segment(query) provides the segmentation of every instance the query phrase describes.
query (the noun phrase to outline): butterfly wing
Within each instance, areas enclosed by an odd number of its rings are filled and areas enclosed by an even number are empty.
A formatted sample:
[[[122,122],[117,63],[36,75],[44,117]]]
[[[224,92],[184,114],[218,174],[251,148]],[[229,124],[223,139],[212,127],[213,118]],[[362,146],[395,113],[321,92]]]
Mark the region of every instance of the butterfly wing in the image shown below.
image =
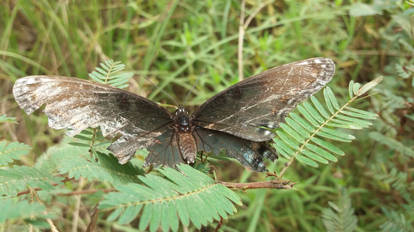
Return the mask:
[[[154,143],[153,143],[147,148],[150,152],[146,158],[144,167],[150,165],[156,166],[164,166],[175,167],[179,163],[184,162],[181,155],[180,149],[177,143],[177,135],[173,128],[168,128],[166,131],[156,138]]]
[[[242,81],[221,92],[208,100],[194,113],[193,122],[197,125],[205,128],[224,132],[249,140],[259,142],[268,140],[272,138],[272,134],[262,127],[273,128],[277,128],[279,123],[283,121],[284,118],[297,104],[318,91],[330,81],[334,73],[335,65],[331,59],[325,58],[312,58],[305,60],[296,62],[276,67]]]
[[[272,149],[264,142],[260,143],[247,140],[222,132],[203,128],[199,127],[196,127],[193,134],[196,140],[198,150],[205,152],[211,152],[215,154],[218,154],[223,151],[229,156],[236,159],[243,165],[255,171],[261,172],[266,171],[263,161],[264,158],[268,158],[273,161],[277,158],[276,152]]]
[[[32,113],[43,105],[47,105],[44,110],[49,119],[49,126],[55,129],[68,129],[67,134],[71,136],[75,135],[89,127],[95,128],[100,127],[104,136],[113,136],[119,134],[122,136],[112,144],[109,148],[115,155],[122,164],[132,158],[136,150],[142,148],[149,146],[155,142],[154,138],[161,135],[165,126],[172,122],[169,112],[155,103],[147,99],[126,91],[97,83],[85,80],[74,78],[55,76],[29,76],[17,80],[13,88],[13,94],[19,106],[28,114]]]

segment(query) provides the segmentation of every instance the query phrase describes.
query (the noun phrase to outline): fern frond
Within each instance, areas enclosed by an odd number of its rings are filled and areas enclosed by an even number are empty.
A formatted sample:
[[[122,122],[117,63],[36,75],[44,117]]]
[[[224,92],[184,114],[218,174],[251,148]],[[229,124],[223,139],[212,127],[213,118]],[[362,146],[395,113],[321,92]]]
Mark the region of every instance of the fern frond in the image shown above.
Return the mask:
[[[402,193],[406,191],[409,186],[407,185],[407,181],[408,175],[406,172],[402,172],[396,169],[397,168],[393,168],[387,173],[378,173],[375,177],[384,184],[391,185],[392,189],[394,189]]]
[[[97,152],[97,151],[105,153],[108,152],[107,148],[110,144],[110,142],[103,137],[101,132],[96,128],[88,128],[77,135],[73,137],[69,143],[71,145],[88,148],[93,152]]]
[[[139,230],[145,230],[148,226],[150,231],[157,231],[159,227],[164,231],[177,231],[179,226],[179,220],[184,226],[188,226],[191,221],[196,228],[200,229],[202,225],[206,225],[214,220],[219,220],[228,216],[236,212],[235,204],[241,205],[240,199],[235,193],[224,186],[215,182],[213,179],[202,173],[187,165],[179,165],[179,171],[171,168],[165,168],[160,170],[161,174],[168,178],[168,180],[159,176],[151,174],[139,178],[146,185],[129,184],[116,187],[120,191],[112,193],[106,195],[100,206],[103,209],[115,209],[107,220],[116,220],[117,218],[118,223],[125,224],[130,222],[142,212],[140,217]]]
[[[137,175],[143,174],[142,169],[134,166],[130,163],[123,165],[118,163],[115,157],[99,152],[95,152],[95,156],[99,159],[96,161],[90,157],[89,148],[85,147],[73,146],[68,144],[53,151],[52,157],[56,163],[56,167],[61,174],[68,173],[68,176],[78,178],[81,176],[88,179],[93,180],[107,181],[113,183],[121,183],[138,182]]]
[[[133,73],[131,72],[121,72],[125,69],[125,65],[118,61],[114,61],[110,59],[100,63],[100,67],[96,67],[94,71],[92,71],[89,75],[90,78],[100,83],[107,84],[108,84],[114,87],[121,88],[125,88],[128,86],[128,82],[133,75]]]
[[[328,202],[330,208],[325,208],[322,213],[322,217],[323,223],[325,227],[328,232],[350,232],[354,231],[357,227],[357,218],[354,214],[354,211],[351,204],[351,199],[347,194],[343,194],[339,200],[338,205],[332,202]]]
[[[0,197],[15,196],[19,192],[25,190],[29,187],[34,188],[40,188],[43,190],[48,190],[53,188],[53,183],[58,183],[62,179],[59,177],[55,177],[43,171],[36,168],[25,166],[13,166],[15,167],[4,169],[0,169],[0,193],[2,194]]]
[[[280,123],[280,128],[276,130],[275,146],[279,153],[286,158],[291,160],[295,159],[304,164],[309,166],[318,167],[318,163],[326,164],[329,162],[337,162],[336,155],[344,155],[344,152],[332,143],[327,141],[328,140],[343,142],[350,142],[356,138],[343,129],[361,129],[369,127],[372,123],[370,121],[376,119],[377,115],[373,113],[351,107],[350,104],[369,90],[381,81],[379,78],[362,86],[358,83],[350,82],[349,89],[349,94],[350,98],[344,105],[340,106],[331,89],[327,87],[323,91],[325,102],[324,106],[317,98],[312,96],[309,101],[303,103],[297,107],[299,114],[293,112],[285,119],[285,123]]]
[[[370,138],[378,142],[379,143],[384,145],[405,155],[412,157],[414,157],[414,153],[413,149],[405,146],[405,145],[398,141],[394,139],[384,135],[377,132],[371,132],[369,135]]]
[[[384,209],[382,209],[385,215],[388,220],[383,224],[380,226],[382,231],[386,232],[390,231],[395,232],[413,232],[414,230],[410,221],[406,219],[405,214],[401,213],[383,208]]]
[[[5,115],[0,115],[0,123],[8,122],[11,123],[16,123],[16,119],[13,117],[8,117]]]
[[[34,218],[45,217],[46,207],[39,203],[30,203],[26,201],[17,201],[10,199],[0,199],[1,210],[0,211],[0,223],[3,223],[7,221],[5,220],[20,219],[29,219],[33,220]]]
[[[21,156],[28,154],[31,148],[27,145],[22,143],[14,142],[0,141],[0,166],[6,165],[14,160],[18,160]]]

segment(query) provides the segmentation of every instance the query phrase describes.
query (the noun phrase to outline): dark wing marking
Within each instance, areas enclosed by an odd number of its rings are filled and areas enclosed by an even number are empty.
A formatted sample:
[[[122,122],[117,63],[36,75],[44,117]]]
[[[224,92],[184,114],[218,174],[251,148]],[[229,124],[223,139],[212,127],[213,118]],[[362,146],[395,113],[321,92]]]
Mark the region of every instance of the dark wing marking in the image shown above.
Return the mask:
[[[318,91],[330,81],[334,73],[335,65],[331,59],[325,58],[313,58],[288,64],[273,68],[262,73],[249,78],[230,87],[211,98],[200,106],[199,110],[194,113],[193,122],[197,125],[206,128],[226,132],[242,138],[258,142],[265,141],[271,139],[273,135],[261,127],[273,128],[277,128],[279,123],[283,121],[285,116],[300,102]]]
[[[193,134],[196,139],[198,151],[212,152],[219,155],[222,150],[229,156],[236,159],[243,165],[255,171],[261,172],[266,171],[266,169],[262,159],[267,158],[275,160],[277,156],[272,150],[268,149],[265,143],[259,143],[246,140],[223,132],[205,129],[200,127],[196,127]]]
[[[154,140],[156,141],[148,147],[149,153],[145,161],[145,166],[151,165],[158,166],[164,166],[175,167],[179,163],[184,162],[181,155],[177,142],[176,134],[173,129],[169,128]]]
[[[120,163],[125,163],[132,158],[137,149],[146,147],[153,143],[154,137],[161,135],[160,128],[172,122],[168,111],[149,100],[129,92],[119,89],[93,82],[75,78],[52,76],[29,76],[17,80],[13,88],[13,93],[16,100],[20,107],[28,114],[32,113],[43,105],[47,105],[44,110],[49,119],[49,126],[55,129],[68,129],[67,134],[71,136],[75,135],[89,127],[95,128],[100,127],[104,136],[120,134],[120,138],[108,148],[115,154]]]

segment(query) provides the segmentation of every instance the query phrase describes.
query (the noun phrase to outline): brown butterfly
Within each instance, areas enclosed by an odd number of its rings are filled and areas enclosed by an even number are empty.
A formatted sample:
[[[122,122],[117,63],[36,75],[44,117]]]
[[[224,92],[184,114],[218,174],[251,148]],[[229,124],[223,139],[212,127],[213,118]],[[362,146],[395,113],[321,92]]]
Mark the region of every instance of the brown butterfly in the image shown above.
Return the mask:
[[[49,119],[49,126],[56,129],[68,129],[67,134],[72,136],[89,127],[100,128],[104,136],[121,136],[107,148],[118,158],[121,164],[128,162],[134,155],[136,150],[146,148],[149,152],[145,164],[174,166],[179,163],[184,162],[191,164],[195,162],[197,152],[210,152],[218,154],[223,151],[229,156],[237,159],[242,164],[256,171],[265,171],[263,158],[276,159],[276,153],[267,143],[274,137],[270,130],[276,128],[296,105],[325,86],[332,78],[335,68],[334,62],[327,58],[313,58],[273,68],[244,80],[228,88],[209,99],[191,114],[181,106],[173,113],[145,98],[124,90],[82,79],[56,76],[29,76],[17,80],[13,88],[14,97],[21,108],[29,114],[46,104],[44,111]]]

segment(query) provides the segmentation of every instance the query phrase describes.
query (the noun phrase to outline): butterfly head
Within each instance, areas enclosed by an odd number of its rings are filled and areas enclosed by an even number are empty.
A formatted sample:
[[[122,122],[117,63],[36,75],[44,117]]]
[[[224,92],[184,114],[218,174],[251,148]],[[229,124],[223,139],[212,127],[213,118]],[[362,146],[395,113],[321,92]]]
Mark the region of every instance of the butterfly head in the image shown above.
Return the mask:
[[[174,114],[174,119],[176,123],[179,130],[179,131],[184,132],[189,132],[190,130],[190,119],[188,111],[186,111],[184,107],[180,106],[177,109]]]

